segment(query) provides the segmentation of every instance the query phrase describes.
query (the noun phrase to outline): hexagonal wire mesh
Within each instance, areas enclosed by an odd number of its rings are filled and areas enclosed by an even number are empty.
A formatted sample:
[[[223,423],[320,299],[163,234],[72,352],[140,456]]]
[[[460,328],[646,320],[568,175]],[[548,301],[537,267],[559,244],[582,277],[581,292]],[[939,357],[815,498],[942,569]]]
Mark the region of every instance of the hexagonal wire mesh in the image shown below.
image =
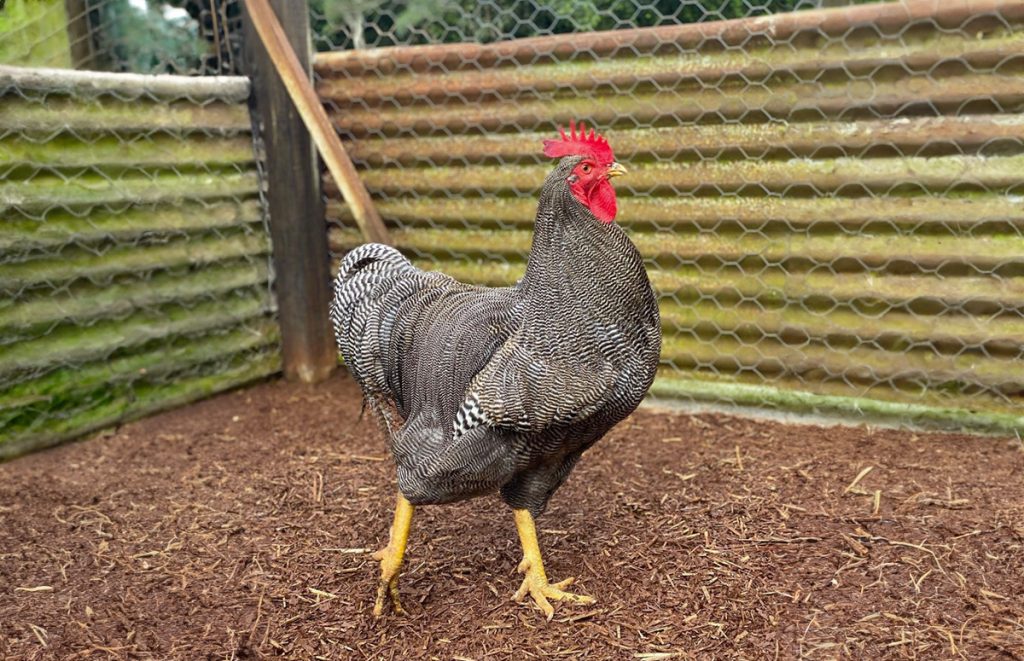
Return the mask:
[[[622,221],[644,251],[662,299],[667,342],[657,392],[698,401],[884,416],[896,421],[990,429],[1020,428],[1021,285],[1019,3],[982,0],[954,7],[929,0],[816,15],[803,12],[722,25],[707,22],[819,7],[805,0],[551,3],[505,2],[432,4],[312,0],[316,49],[420,44],[434,47],[321,55],[317,82],[402,248],[422,264],[490,285],[511,282],[521,274],[537,186],[550,165],[536,153],[539,140],[571,117],[592,119],[606,131],[635,174],[623,189]],[[4,175],[3,287],[0,404],[5,439],[53,439],[217,387],[212,376],[276,370],[275,329],[267,321],[265,231],[255,211],[257,163],[240,150],[248,130],[232,94],[130,87],[104,90],[69,82],[32,87],[5,78],[0,124],[0,162]],[[229,73],[238,65],[236,1],[45,0],[9,4],[0,19],[0,63],[166,73]],[[342,206],[332,199],[331,241],[338,252],[357,242]],[[252,312],[197,331],[186,322],[247,303]],[[488,47],[440,46],[452,42],[491,42],[538,36]],[[197,246],[237,247],[229,256]]]
[[[35,3],[8,2],[0,21],[0,65],[46,66],[60,69],[0,67],[0,347],[0,459],[153,410],[178,404],[279,370],[278,329],[270,289],[269,245],[248,107],[249,81],[242,77],[158,77],[73,71],[69,68],[148,73],[215,73],[232,67],[227,50],[213,38],[225,31],[204,33],[186,10],[124,0],[42,1]]]
[[[313,0],[317,87],[393,233],[394,242],[423,267],[440,269],[464,280],[495,285],[513,283],[523,272],[538,189],[552,163],[540,155],[540,142],[571,118],[587,120],[604,131],[632,175],[619,180],[620,221],[644,254],[660,298],[665,334],[662,368],[653,392],[694,402],[773,408],[915,424],[1007,431],[1024,429],[1024,285],[1022,103],[1022,3],[1000,0],[947,3],[928,0],[822,9],[819,2],[758,0],[608,1],[538,3],[522,0],[447,3]],[[336,257],[361,241],[332,183],[327,180],[330,242]]]

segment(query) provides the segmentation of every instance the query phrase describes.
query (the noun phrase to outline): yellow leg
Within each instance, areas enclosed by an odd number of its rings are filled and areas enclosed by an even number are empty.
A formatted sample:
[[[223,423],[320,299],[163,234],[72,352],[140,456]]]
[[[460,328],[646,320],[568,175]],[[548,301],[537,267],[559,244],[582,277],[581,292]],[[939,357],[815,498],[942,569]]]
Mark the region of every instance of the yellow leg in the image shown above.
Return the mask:
[[[374,608],[374,617],[382,616],[386,601],[389,596],[394,609],[397,614],[404,614],[399,598],[398,587],[398,578],[408,541],[414,506],[399,493],[397,501],[394,518],[389,537],[389,542],[387,546],[374,554],[374,558],[381,562],[381,576]]]
[[[564,592],[562,589],[572,584],[574,579],[570,578],[554,584],[549,584],[543,565],[533,517],[528,510],[514,510],[515,521],[523,549],[524,557],[518,568],[519,573],[526,574],[522,584],[513,599],[519,603],[528,593],[550,621],[555,611],[548,600],[567,600],[584,604],[595,603],[592,597]]]

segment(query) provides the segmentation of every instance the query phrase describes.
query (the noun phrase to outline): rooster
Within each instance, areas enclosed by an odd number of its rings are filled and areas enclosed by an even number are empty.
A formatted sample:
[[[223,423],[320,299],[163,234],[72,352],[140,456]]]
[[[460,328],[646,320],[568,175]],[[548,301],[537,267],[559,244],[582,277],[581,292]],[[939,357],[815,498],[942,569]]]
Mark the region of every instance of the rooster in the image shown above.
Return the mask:
[[[639,252],[614,220],[618,203],[610,179],[626,173],[605,138],[570,121],[569,133],[544,142],[544,155],[561,159],[543,184],[525,276],[513,287],[491,288],[465,284],[441,273],[421,271],[393,248],[379,244],[362,245],[345,255],[336,279],[330,315],[341,354],[370,406],[382,420],[397,467],[398,501],[387,546],[375,555],[382,568],[373,614],[380,617],[389,602],[401,614],[398,581],[414,510],[419,505],[447,503],[498,491],[513,512],[524,555],[517,570],[525,576],[514,598],[518,602],[528,595],[550,620],[553,614],[552,599],[592,604],[593,598],[564,591],[574,579],[548,583],[533,522],[587,449],[638,406],[654,379],[662,340],[657,303]]]

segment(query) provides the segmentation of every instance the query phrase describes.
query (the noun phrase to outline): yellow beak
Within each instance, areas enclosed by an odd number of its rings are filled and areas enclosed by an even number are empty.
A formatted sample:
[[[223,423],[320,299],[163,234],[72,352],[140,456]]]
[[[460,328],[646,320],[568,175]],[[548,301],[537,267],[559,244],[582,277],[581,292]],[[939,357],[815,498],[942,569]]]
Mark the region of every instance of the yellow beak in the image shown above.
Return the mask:
[[[607,178],[611,179],[615,177],[627,174],[628,170],[624,166],[617,162],[613,162],[609,167],[607,173]]]

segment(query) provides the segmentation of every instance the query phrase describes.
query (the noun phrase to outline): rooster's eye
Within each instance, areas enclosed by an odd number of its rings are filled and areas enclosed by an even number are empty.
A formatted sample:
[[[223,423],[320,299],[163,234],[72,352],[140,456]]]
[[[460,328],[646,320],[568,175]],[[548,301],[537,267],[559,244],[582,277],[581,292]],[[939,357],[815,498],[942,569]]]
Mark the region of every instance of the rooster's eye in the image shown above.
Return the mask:
[[[590,173],[592,168],[590,164],[582,164],[581,169],[584,174],[588,174]]]

